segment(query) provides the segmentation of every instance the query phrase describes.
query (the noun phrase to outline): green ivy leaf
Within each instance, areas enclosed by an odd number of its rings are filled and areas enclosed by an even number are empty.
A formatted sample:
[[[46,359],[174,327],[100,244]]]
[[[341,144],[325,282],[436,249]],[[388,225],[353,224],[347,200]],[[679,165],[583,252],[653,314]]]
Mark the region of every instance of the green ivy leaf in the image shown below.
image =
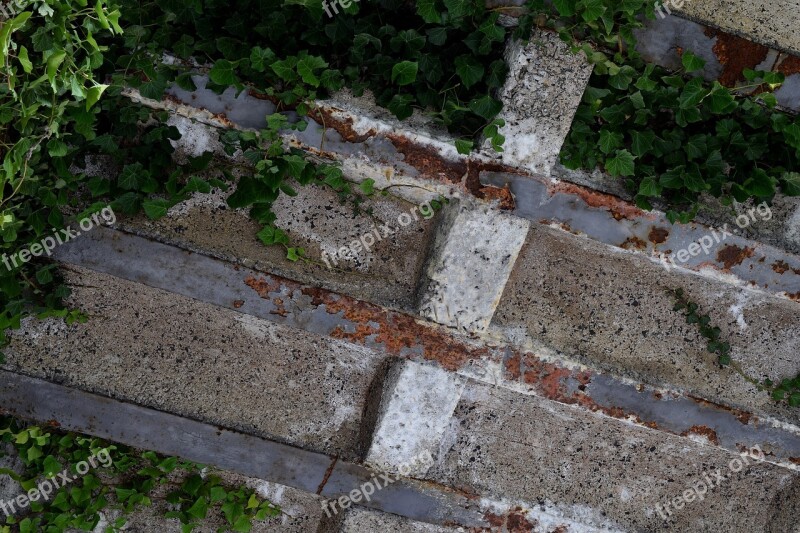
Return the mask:
[[[484,67],[473,56],[463,55],[456,58],[455,61],[456,72],[459,77],[466,88],[468,88],[474,85],[481,80],[484,74]]]
[[[606,170],[613,176],[630,176],[634,175],[635,164],[634,161],[635,157],[627,150],[617,150],[616,155],[612,158],[606,159],[605,166]]]
[[[402,62],[395,64],[392,70],[391,80],[401,86],[410,84],[415,82],[418,70],[418,62],[403,61]]]
[[[683,53],[682,59],[682,63],[685,70],[688,73],[700,70],[704,68],[706,61],[688,50]]]
[[[167,199],[146,199],[143,203],[143,208],[148,218],[154,220],[164,217],[172,205]]]
[[[234,65],[231,61],[224,59],[220,59],[215,62],[209,73],[209,78],[216,84],[223,86],[230,86],[237,83],[237,78],[234,69]]]

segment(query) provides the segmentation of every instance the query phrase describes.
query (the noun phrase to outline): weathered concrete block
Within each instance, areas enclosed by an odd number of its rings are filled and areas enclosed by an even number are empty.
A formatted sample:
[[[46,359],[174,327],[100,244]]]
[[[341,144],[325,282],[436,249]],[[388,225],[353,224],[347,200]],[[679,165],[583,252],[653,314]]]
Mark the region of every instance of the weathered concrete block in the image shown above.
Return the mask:
[[[487,329],[524,241],[530,224],[527,220],[510,216],[484,206],[473,206],[464,202],[457,206],[448,206],[437,236],[426,271],[420,303],[420,313],[425,317],[440,323],[468,332],[481,332]]]
[[[509,73],[504,87],[498,97],[505,103],[500,115],[507,124],[499,130],[506,138],[502,153],[495,155],[490,147],[483,150],[486,155],[496,157],[506,164],[524,168],[533,172],[548,174],[558,159],[558,155],[571,125],[572,119],[581,100],[593,68],[587,61],[583,53],[573,54],[565,43],[554,33],[542,30],[535,30],[527,43],[516,41],[510,43],[506,55]]]
[[[437,214],[428,208],[390,197],[377,197],[368,201],[371,213],[355,213],[352,205],[342,204],[334,191],[324,187],[307,186],[297,188],[297,197],[281,196],[274,205],[278,226],[289,234],[291,245],[305,248],[310,261],[288,261],[281,246],[266,247],[256,236],[262,226],[249,218],[245,211],[228,209],[224,193],[197,194],[190,200],[176,206],[161,220],[151,221],[142,216],[123,222],[120,227],[161,241],[304,282],[317,284],[370,301],[409,310],[413,305],[415,291],[434,232]]]
[[[754,458],[747,458],[677,436],[672,436],[593,413],[484,384],[469,382],[454,415],[455,420],[447,437],[450,449],[428,478],[474,491],[496,500],[517,508],[517,521],[536,531],[537,524],[549,523],[549,528],[564,526],[567,531],[790,531],[800,508],[800,474],[759,460],[758,450],[753,451]],[[710,478],[713,486],[701,487]],[[696,485],[698,493],[688,494]]]
[[[468,531],[464,528],[456,527],[446,527],[410,520],[406,518],[386,513],[359,508],[351,508],[344,516],[339,533],[363,533],[386,532],[421,533],[458,533]]]
[[[543,342],[560,352],[596,368],[657,385],[670,385],[706,399],[758,413],[765,413],[796,424],[800,421],[798,410],[776,404],[767,393],[760,391],[729,369],[720,370],[713,355],[706,351],[706,342],[699,334],[695,325],[686,324],[684,317],[673,309],[674,302],[667,290],[682,288],[722,330],[721,337],[731,342],[733,358],[750,374],[758,378],[770,377],[774,380],[796,376],[800,368],[800,307],[794,302],[713,279],[670,269],[640,255],[617,250],[561,230],[535,225],[532,229],[492,322],[519,345],[524,345],[527,337]]]
[[[800,33],[796,30],[800,26],[799,3],[794,0],[705,0],[703,1],[663,2],[671,6],[672,10],[688,18],[714,26],[760,43],[800,54]],[[674,4],[680,4],[679,10]]]
[[[422,477],[433,464],[433,459],[438,453],[441,440],[450,421],[451,416],[460,398],[465,382],[464,378],[435,366],[404,360],[397,362],[387,375],[377,421],[372,440],[366,459],[366,463],[384,471],[415,477]]]
[[[84,310],[91,318],[87,323],[67,326],[61,321],[28,322],[23,330],[14,332],[12,344],[7,351],[7,368],[73,387],[311,449],[357,459],[360,423],[370,383],[385,356],[359,346],[280,325],[108,275],[71,267],[66,276],[74,291],[69,303]]]

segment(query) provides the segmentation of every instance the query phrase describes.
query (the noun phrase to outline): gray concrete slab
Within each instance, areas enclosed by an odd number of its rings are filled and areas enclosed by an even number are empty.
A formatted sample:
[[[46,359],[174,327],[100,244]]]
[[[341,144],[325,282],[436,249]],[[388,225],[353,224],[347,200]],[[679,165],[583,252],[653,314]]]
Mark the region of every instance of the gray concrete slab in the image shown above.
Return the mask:
[[[800,474],[758,461],[758,449],[748,458],[676,436],[666,436],[655,431],[566,406],[552,404],[533,396],[522,396],[490,385],[470,383],[465,390],[443,445],[444,460],[427,474],[432,479],[471,489],[518,507],[528,524],[549,523],[551,528],[566,524],[568,531],[608,530],[615,531],[790,531],[800,510]],[[670,503],[697,484],[697,494],[677,503]],[[703,493],[699,481],[707,482],[707,474],[714,485]],[[723,476],[721,480],[714,475],[717,470]]]
[[[385,357],[365,348],[334,339],[325,338],[133,282],[74,267],[66,275],[74,291],[70,301],[90,316],[88,323],[66,326],[63,322],[30,320],[21,331],[15,331],[7,354],[7,368],[101,394],[321,451],[353,458],[357,456],[361,417],[370,383]]]
[[[680,288],[708,314],[732,346],[732,357],[751,375],[774,380],[796,376],[800,368],[800,309],[796,303],[744,287],[738,288],[713,278],[702,278],[671,269],[637,254],[611,249],[593,241],[558,229],[537,225],[532,228],[496,313],[493,326],[518,343],[526,343],[526,337],[543,343],[590,366],[652,384],[676,387],[692,395],[757,413],[765,413],[796,424],[800,419],[796,409],[776,404],[767,393],[760,391],[729,369],[720,370],[694,325],[686,324],[684,318],[672,309],[674,303],[667,290]]]

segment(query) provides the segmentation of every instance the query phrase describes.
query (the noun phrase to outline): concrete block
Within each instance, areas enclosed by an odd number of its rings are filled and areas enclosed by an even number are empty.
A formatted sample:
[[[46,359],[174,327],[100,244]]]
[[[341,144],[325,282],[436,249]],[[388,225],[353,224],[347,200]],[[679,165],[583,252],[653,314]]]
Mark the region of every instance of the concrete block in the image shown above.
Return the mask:
[[[516,394],[506,389],[469,382],[455,413],[448,440],[452,445],[428,478],[482,494],[482,506],[491,508],[493,498],[500,508],[516,507],[518,523],[526,523],[525,532],[547,523],[547,532],[561,526],[568,531],[791,531],[793,518],[800,510],[800,474],[760,461],[757,449],[745,465],[742,456],[677,436],[668,435],[535,397]],[[710,477],[713,485],[704,492],[699,482],[707,482]],[[671,501],[684,497],[679,510]],[[687,494],[697,483],[697,493]],[[724,478],[716,478],[717,470]]]
[[[190,200],[174,207],[160,220],[152,221],[142,216],[122,222],[120,227],[151,238],[307,283],[319,284],[329,289],[344,292],[369,301],[398,308],[409,309],[413,307],[415,291],[435,229],[437,214],[428,209],[429,205],[419,205],[395,198],[378,196],[361,206],[372,211],[356,213],[352,205],[342,204],[335,192],[328,188],[317,186],[296,187],[297,197],[281,195],[274,205],[278,226],[289,234],[291,245],[304,248],[310,261],[289,261],[282,246],[264,246],[256,236],[261,226],[249,218],[245,210],[230,210],[225,202],[227,195],[218,191],[207,194],[195,194]]]
[[[527,43],[516,41],[510,43],[506,55],[509,72],[505,85],[498,97],[505,103],[500,115],[507,124],[499,130],[506,138],[502,153],[496,155],[490,147],[484,149],[485,155],[497,158],[505,164],[524,168],[532,172],[547,174],[556,162],[565,138],[569,131],[573,117],[581,100],[593,68],[587,61],[583,53],[573,54],[565,43],[554,33],[542,30],[535,30]]]
[[[415,521],[396,515],[355,507],[345,513],[339,533],[363,533],[386,532],[421,533],[459,533],[467,531],[464,527],[447,527]]]
[[[386,472],[400,473],[405,476],[422,477],[433,464],[434,457],[438,454],[441,441],[464,386],[464,378],[435,366],[404,360],[397,362],[387,375],[377,421],[372,440],[366,459],[366,463]]]
[[[61,321],[29,321],[21,331],[14,332],[5,367],[73,387],[253,434],[344,457],[359,458],[360,423],[370,383],[385,357],[366,348],[301,331],[133,282],[78,268],[70,268],[66,276],[74,291],[68,303],[83,310],[91,317],[87,323],[67,326]]]
[[[797,303],[744,287],[730,285],[723,274],[715,276],[711,270],[703,277],[674,269],[637,254],[611,248],[559,229],[536,225],[532,228],[492,323],[517,345],[525,345],[527,338],[543,343],[566,355],[592,367],[655,385],[669,385],[705,399],[757,413],[767,414],[795,424],[800,422],[798,410],[775,403],[766,392],[760,391],[729,369],[720,369],[694,325],[687,324],[680,313],[673,311],[674,300],[666,291],[681,288],[722,330],[721,337],[731,342],[733,358],[752,376],[776,380],[796,376],[800,368],[800,310]]]
[[[420,303],[420,313],[425,317],[435,321],[470,333],[485,331],[502,295],[506,283],[525,239],[530,224],[527,220],[507,215],[484,206],[473,206],[465,202],[457,206],[451,204],[446,210],[426,271]]]
[[[800,25],[799,3],[795,0],[706,0],[681,2],[681,8],[672,10],[686,17],[725,30],[750,40],[798,54],[800,54],[800,34],[797,30]]]

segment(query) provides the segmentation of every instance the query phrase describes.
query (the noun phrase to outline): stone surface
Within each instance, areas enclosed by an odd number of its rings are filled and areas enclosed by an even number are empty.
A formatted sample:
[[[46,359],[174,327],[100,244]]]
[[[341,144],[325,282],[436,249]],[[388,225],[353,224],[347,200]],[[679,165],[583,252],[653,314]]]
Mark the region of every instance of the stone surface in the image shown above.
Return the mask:
[[[459,533],[468,531],[464,528],[456,527],[445,527],[411,520],[391,514],[359,508],[351,508],[344,516],[339,533],[371,533],[380,532],[427,533]]]
[[[428,319],[468,332],[482,332],[487,328],[524,241],[530,224],[527,220],[510,216],[484,206],[474,206],[465,202],[458,205],[449,205],[446,209],[425,273],[420,304],[420,314]]]
[[[14,332],[5,367],[54,382],[311,449],[352,458],[357,457],[360,423],[369,385],[384,357],[366,348],[283,326],[136,283],[71,267],[67,277],[74,290],[70,302],[89,314],[89,322],[67,326],[61,321],[27,322],[22,331]]]
[[[796,303],[745,288],[739,288],[712,277],[703,277],[667,268],[638,254],[613,249],[558,229],[534,225],[529,235],[496,313],[493,325],[517,345],[532,339],[593,367],[656,385],[670,385],[707,399],[758,413],[766,413],[794,423],[800,422],[798,411],[773,402],[767,393],[760,391],[729,369],[720,370],[694,325],[686,324],[680,313],[673,311],[674,300],[666,291],[681,288],[722,331],[721,337],[732,344],[732,357],[753,377],[777,379],[796,376],[800,368],[800,309]]]
[[[684,1],[680,9],[675,11],[695,20],[711,25],[760,43],[800,54],[800,34],[797,30],[800,25],[800,2],[792,0],[704,0],[702,1]]]
[[[447,451],[441,463],[427,474],[429,478],[484,495],[518,509],[518,521],[532,527],[548,523],[547,532],[564,525],[568,531],[790,531],[800,510],[800,474],[757,460],[761,455],[756,449],[744,465],[740,456],[681,437],[666,435],[650,429],[631,426],[625,422],[488,385],[469,382],[456,410],[442,449]],[[671,501],[702,480],[707,473],[715,487],[707,489],[702,502],[696,496],[681,509],[661,507],[664,519],[655,507]],[[723,477],[722,482],[713,474],[717,469]]]
[[[376,426],[373,432],[372,441],[365,462],[379,470],[395,473],[399,472],[407,476],[420,477],[426,473],[439,449],[440,442],[464,387],[464,379],[438,367],[405,360],[397,362],[387,375]]]
[[[505,85],[497,97],[505,104],[500,116],[507,124],[499,130],[506,138],[501,154],[494,153],[491,148],[484,149],[484,153],[509,165],[522,167],[530,171],[547,174],[555,163],[587,84],[593,68],[587,61],[583,53],[572,54],[566,44],[554,33],[536,29],[527,43],[517,42],[510,43],[506,53],[506,61],[509,66],[509,72]]]
[[[289,234],[290,245],[303,248],[311,262],[288,261],[284,247],[264,245],[256,235],[262,227],[248,217],[246,211],[232,210],[225,204],[226,195],[218,191],[207,194],[195,194],[192,199],[176,206],[162,219],[153,222],[142,216],[123,222],[122,227],[148,237],[304,282],[319,284],[329,289],[344,292],[366,300],[397,308],[407,309],[412,308],[417,281],[421,273],[438,216],[427,204],[414,204],[403,200],[379,196],[368,200],[362,207],[373,212],[356,214],[353,205],[342,204],[331,189],[315,186],[297,187],[297,197],[281,195],[274,205],[278,226]]]

